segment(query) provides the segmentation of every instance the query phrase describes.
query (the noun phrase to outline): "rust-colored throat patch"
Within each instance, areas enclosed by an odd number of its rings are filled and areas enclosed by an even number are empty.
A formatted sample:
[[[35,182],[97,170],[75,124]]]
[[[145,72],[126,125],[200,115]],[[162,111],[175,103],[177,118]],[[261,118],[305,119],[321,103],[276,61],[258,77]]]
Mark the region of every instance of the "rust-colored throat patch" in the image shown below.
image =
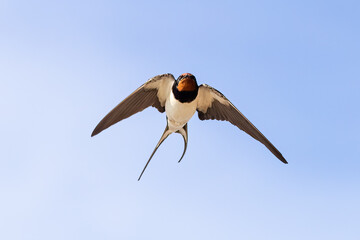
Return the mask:
[[[179,83],[178,84],[177,89],[180,91],[192,91],[196,90],[196,83],[192,78],[188,77],[181,79]]]

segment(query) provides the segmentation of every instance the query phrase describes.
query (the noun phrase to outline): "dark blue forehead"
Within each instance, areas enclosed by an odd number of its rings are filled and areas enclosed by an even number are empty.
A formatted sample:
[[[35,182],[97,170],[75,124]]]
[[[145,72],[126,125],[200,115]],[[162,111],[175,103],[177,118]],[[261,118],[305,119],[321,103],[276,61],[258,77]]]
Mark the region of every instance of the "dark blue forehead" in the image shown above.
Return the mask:
[[[196,82],[196,80],[195,76],[190,73],[184,73],[182,74],[178,77],[177,81],[181,81],[179,80],[186,78],[191,78],[195,80]]]

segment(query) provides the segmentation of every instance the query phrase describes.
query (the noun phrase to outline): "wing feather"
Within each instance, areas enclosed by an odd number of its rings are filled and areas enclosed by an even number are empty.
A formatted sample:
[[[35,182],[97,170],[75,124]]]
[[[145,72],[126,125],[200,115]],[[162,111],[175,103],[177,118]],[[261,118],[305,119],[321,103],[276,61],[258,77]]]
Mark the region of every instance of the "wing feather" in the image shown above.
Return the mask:
[[[255,139],[259,141],[265,145],[276,157],[284,163],[288,163],[282,155],[268,139],[246,118],[225,96],[217,90],[205,84],[201,84],[199,88],[198,115],[200,120],[206,120],[210,119],[215,120],[228,121],[239,128],[247,133]]]
[[[174,76],[171,74],[162,74],[154,77],[150,79],[131,94],[120,103],[103,118],[96,127],[93,132],[91,136],[95,135],[106,129],[116,123],[122,120],[131,116],[136,113],[141,111],[150,106],[157,108],[161,112],[165,112],[165,97],[171,89],[171,87],[175,80]]]

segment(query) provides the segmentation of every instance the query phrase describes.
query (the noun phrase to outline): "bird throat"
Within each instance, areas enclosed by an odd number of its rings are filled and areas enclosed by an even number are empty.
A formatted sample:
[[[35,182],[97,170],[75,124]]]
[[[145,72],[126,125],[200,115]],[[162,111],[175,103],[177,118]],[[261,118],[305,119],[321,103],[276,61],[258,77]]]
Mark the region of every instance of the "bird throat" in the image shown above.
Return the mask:
[[[195,81],[191,79],[182,79],[178,84],[174,83],[172,90],[173,93],[175,98],[182,103],[191,102],[197,97],[198,91],[198,87]]]
[[[181,92],[184,91],[194,91],[197,87],[197,86],[196,82],[192,79],[188,77],[183,79],[178,83],[177,89]]]

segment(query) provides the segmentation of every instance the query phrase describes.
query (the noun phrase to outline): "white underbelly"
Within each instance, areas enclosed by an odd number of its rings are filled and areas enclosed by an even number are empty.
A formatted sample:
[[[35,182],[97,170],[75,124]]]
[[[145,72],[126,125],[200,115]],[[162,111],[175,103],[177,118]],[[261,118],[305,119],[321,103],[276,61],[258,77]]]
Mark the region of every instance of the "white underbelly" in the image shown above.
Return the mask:
[[[196,111],[197,103],[196,105],[196,100],[193,101],[189,103],[182,103],[175,99],[174,95],[171,93],[169,98],[168,98],[166,102],[165,107],[166,114],[168,118],[168,125],[170,130],[175,131],[176,131],[180,129],[189,121]]]

